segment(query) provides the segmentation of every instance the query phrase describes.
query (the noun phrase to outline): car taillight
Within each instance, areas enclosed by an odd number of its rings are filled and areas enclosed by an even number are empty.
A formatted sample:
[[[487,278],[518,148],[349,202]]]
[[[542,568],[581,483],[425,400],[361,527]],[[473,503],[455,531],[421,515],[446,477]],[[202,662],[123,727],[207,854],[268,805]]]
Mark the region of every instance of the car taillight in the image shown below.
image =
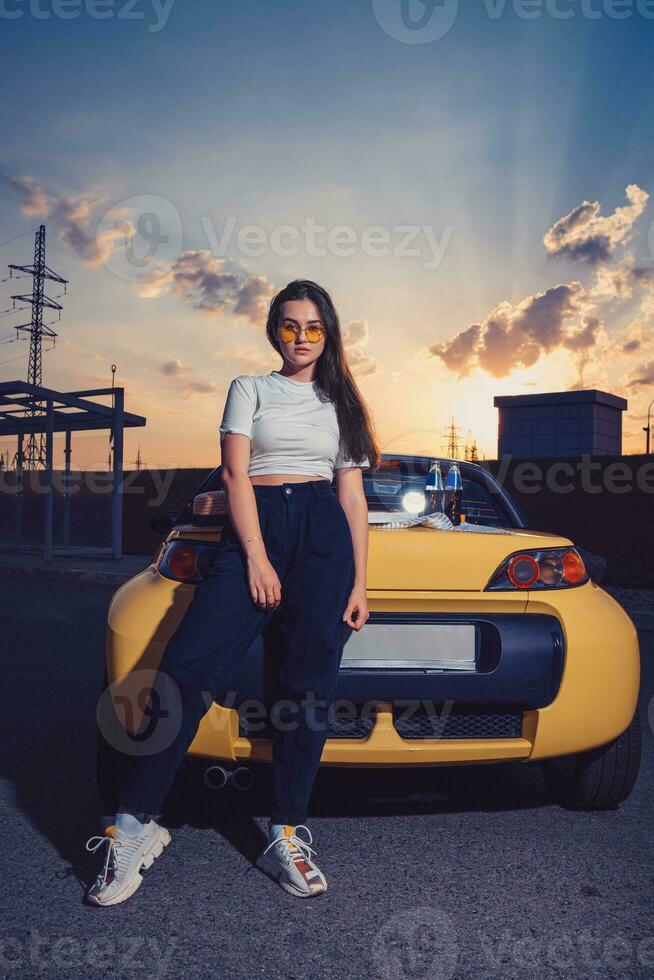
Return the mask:
[[[173,548],[167,562],[169,569],[174,576],[181,580],[187,580],[193,577],[197,574],[197,567],[196,562],[197,556],[195,550],[190,546],[183,545]]]
[[[565,552],[562,561],[563,565],[564,577],[570,584],[580,584],[586,581],[588,577],[584,563],[580,555],[575,551]]]
[[[532,555],[525,554],[515,556],[508,564],[507,569],[507,576],[511,584],[517,588],[528,588],[535,583],[538,579],[540,571],[538,563]]]
[[[164,549],[157,564],[157,571],[166,578],[191,584],[199,582],[206,577],[210,563],[216,551],[216,545],[178,540],[169,543]]]
[[[561,548],[545,550],[532,550],[516,553],[508,557],[496,571],[485,590],[543,589],[568,588],[586,583],[589,577],[582,558],[574,548]]]

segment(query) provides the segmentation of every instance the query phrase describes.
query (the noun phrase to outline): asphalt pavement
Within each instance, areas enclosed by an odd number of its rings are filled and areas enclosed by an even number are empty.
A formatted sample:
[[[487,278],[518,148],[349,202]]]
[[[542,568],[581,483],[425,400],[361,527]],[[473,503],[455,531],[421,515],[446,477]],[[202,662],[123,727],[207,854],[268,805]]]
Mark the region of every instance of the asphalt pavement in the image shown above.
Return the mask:
[[[198,774],[184,766],[168,799],[164,820],[174,839],[131,900],[111,909],[92,909],[83,903],[84,887],[95,875],[98,860],[84,851],[99,812],[94,779],[94,710],[102,679],[105,615],[115,585],[6,577],[0,591],[2,701],[0,977],[102,977],[339,978],[526,977],[650,977],[654,975],[652,800],[654,748],[652,730],[654,632],[642,630],[644,747],[641,774],[632,796],[616,812],[572,814],[553,804],[537,766],[509,764],[410,771],[321,769],[315,785],[308,823],[329,888],[322,896],[308,901],[291,897],[255,868],[254,859],[264,845],[270,771],[260,766],[251,793],[205,791]]]

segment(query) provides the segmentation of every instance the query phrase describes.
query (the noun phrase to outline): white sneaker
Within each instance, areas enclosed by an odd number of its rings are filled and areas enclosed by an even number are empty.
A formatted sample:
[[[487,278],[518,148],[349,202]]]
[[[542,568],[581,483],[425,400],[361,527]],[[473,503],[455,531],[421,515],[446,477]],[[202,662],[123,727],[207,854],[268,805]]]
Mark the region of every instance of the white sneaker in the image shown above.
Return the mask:
[[[309,845],[312,841],[311,831],[304,825],[291,826],[287,824],[256,860],[256,865],[278,882],[284,890],[298,897],[312,897],[327,890],[327,883],[324,875],[311,859],[311,853],[316,853]],[[306,830],[309,836],[308,843],[295,834],[300,829]]]
[[[141,868],[149,868],[171,840],[170,831],[151,820],[143,824],[143,829],[137,836],[130,836],[120,831],[116,824],[106,828],[104,836],[93,836],[86,842],[86,850],[94,852],[104,845],[107,849],[104,866],[86,893],[86,900],[91,904],[98,906],[108,906],[118,904],[128,899],[139,887],[143,879],[140,873]]]

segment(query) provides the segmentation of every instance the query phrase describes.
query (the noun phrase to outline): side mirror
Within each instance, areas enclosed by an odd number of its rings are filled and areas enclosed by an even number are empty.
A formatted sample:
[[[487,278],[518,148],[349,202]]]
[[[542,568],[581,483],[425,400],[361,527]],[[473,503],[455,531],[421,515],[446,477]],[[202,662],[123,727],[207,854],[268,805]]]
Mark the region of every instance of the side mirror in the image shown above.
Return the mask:
[[[150,523],[152,530],[161,535],[168,533],[172,528],[174,526],[177,514],[173,512],[159,512],[152,517]]]

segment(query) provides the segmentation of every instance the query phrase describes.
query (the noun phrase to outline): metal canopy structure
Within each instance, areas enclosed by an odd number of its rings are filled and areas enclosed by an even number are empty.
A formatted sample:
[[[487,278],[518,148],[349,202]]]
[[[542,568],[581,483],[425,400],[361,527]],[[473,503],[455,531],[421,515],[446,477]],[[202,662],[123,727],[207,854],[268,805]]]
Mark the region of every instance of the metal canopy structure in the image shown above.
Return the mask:
[[[112,547],[93,549],[94,553],[111,553],[116,558],[122,557],[123,432],[125,427],[144,426],[147,421],[145,417],[126,412],[124,408],[124,387],[113,387],[67,392],[62,392],[17,380],[0,383],[0,436],[17,436],[16,470],[17,480],[16,548],[25,548],[22,544],[24,436],[33,433],[46,433],[45,469],[46,480],[43,558],[52,558],[53,514],[53,437],[55,432],[65,432],[64,505],[64,553],[69,553],[70,509],[70,468],[72,432],[109,429],[113,432],[112,503]],[[89,400],[92,396],[112,395],[113,407]]]

